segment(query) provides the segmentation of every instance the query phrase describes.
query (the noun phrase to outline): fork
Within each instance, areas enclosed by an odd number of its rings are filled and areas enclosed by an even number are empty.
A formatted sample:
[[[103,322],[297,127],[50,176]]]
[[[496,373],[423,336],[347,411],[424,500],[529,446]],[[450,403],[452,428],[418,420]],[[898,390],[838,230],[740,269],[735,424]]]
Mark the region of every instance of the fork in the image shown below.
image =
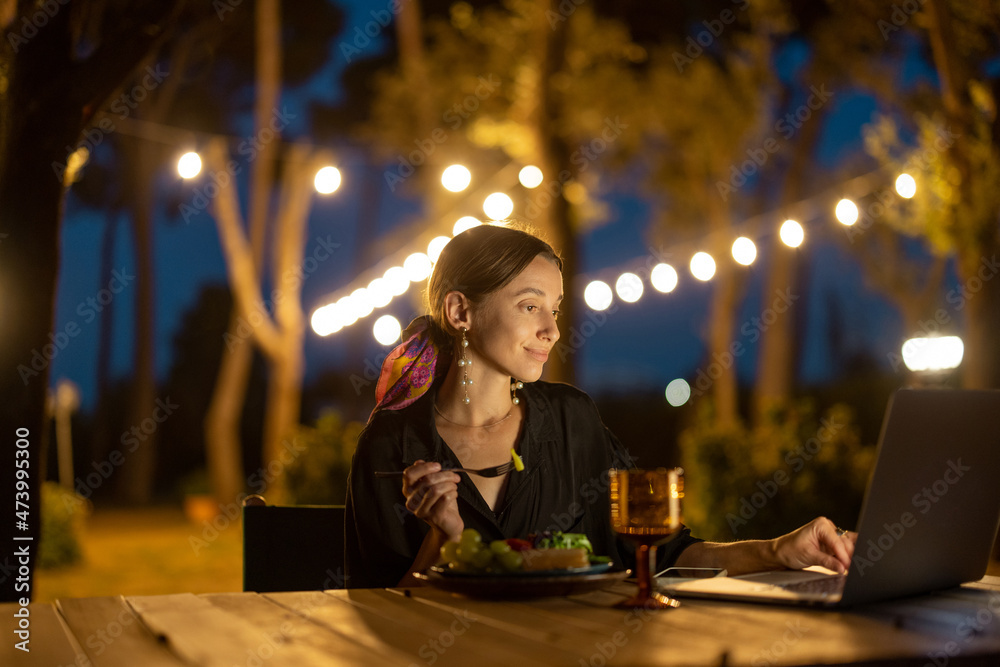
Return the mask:
[[[512,460],[503,464],[492,467],[480,469],[474,469],[458,467],[456,468],[442,468],[442,472],[448,471],[453,472],[463,472],[487,478],[494,478],[505,474],[514,469],[516,463]],[[375,471],[374,476],[377,478],[387,478],[402,477],[405,471]]]

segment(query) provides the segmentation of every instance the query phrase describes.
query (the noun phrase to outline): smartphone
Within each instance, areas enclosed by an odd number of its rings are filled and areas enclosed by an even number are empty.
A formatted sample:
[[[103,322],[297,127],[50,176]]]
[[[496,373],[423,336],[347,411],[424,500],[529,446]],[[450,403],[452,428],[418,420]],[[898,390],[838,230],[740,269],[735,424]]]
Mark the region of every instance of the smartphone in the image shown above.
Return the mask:
[[[702,568],[680,567],[670,567],[656,574],[656,579],[690,579],[711,578],[721,576],[727,576],[727,570],[722,568]]]

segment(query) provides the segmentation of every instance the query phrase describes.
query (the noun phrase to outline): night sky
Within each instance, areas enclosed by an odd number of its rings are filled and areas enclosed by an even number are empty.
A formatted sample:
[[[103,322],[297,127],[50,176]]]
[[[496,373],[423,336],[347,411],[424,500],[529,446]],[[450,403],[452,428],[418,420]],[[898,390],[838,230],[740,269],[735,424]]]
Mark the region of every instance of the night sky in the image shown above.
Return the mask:
[[[636,304],[619,303],[616,312],[598,317],[582,306],[578,321],[602,322],[579,352],[578,385],[594,395],[639,389],[660,392],[673,377],[692,379],[703,360],[711,284],[699,284],[687,270],[688,257],[677,255],[671,262],[680,274],[680,284],[673,294],[663,295],[646,286],[646,295]],[[869,356],[888,369],[887,354],[898,352],[905,333],[891,303],[867,287],[856,261],[825,239],[844,231],[828,211],[820,220],[800,220],[806,230],[806,243],[795,251],[802,256],[807,290],[795,307],[804,309],[805,334],[800,380],[810,385],[832,380],[839,369],[828,342],[832,326],[841,333],[840,352]],[[94,408],[98,322],[88,301],[109,284],[110,276],[98,276],[102,223],[100,216],[84,207],[69,193],[62,233],[62,256],[55,331],[62,331],[73,321],[82,331],[52,362],[51,383],[68,378],[81,388],[84,411]],[[225,283],[225,269],[214,220],[204,213],[186,223],[168,224],[162,219],[155,224],[156,300],[156,366],[158,379],[165,379],[171,363],[172,338],[185,310],[193,306],[202,285]],[[354,239],[361,204],[356,180],[367,177],[357,156],[343,156],[343,187],[331,197],[315,196],[308,238],[328,237],[341,245],[340,254],[321,264],[303,285],[303,304],[307,314],[350,282],[349,267],[357,249]],[[612,284],[620,270],[646,262],[650,205],[624,183],[604,182],[609,221],[582,238],[581,269],[586,278],[599,277]],[[861,131],[876,109],[876,101],[866,94],[846,92],[837,94],[815,158],[827,169],[861,152]],[[322,339],[309,330],[306,335],[307,382],[328,368],[350,373],[363,371],[363,362],[348,357],[336,334]],[[131,370],[134,284],[128,285],[114,297],[114,376],[127,376]],[[748,292],[737,321],[740,325],[761,311],[762,280],[766,277],[767,247],[758,237],[758,262],[747,270]],[[281,100],[291,108],[300,107],[308,95],[337,100],[336,78],[342,63],[334,44],[328,69],[310,86]],[[383,185],[379,229],[389,230],[419,216],[420,202],[400,199]],[[120,220],[114,266],[126,276],[135,274],[127,221]],[[354,0],[348,7],[343,36],[369,20],[368,11],[386,6],[384,2]],[[353,326],[369,328],[379,314],[394,313],[404,326],[415,313],[412,300],[403,297]],[[778,63],[791,74],[805,53],[791,46]],[[753,345],[737,364],[742,380],[751,380],[754,369]],[[917,64],[901,73],[905,86],[928,73]],[[389,350],[372,339],[363,358],[377,360]],[[308,135],[303,112],[285,136]],[[165,165],[164,186],[176,187],[174,165]],[[381,40],[375,39],[365,52],[385,48]]]

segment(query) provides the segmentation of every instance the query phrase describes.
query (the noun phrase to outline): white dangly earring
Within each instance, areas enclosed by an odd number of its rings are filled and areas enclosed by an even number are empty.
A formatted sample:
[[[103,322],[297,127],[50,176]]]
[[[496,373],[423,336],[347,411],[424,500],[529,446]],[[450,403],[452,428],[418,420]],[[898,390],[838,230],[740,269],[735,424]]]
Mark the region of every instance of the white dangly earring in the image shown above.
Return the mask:
[[[520,401],[515,392],[519,389],[523,389],[523,382],[516,380],[512,378],[511,391],[511,398],[512,404],[517,405]]]
[[[458,361],[458,366],[463,368],[463,378],[461,383],[465,388],[465,395],[462,402],[467,405],[470,403],[467,387],[474,382],[468,376],[467,368],[471,365],[472,361],[468,359],[466,351],[469,343],[466,337],[467,328],[463,327],[461,345],[462,349],[461,353],[461,357]]]

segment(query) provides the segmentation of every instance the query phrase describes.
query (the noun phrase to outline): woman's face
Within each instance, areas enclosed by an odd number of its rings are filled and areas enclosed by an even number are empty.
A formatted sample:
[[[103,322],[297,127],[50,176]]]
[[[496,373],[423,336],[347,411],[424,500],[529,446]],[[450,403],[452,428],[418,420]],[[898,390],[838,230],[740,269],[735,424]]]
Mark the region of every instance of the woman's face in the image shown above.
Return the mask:
[[[563,297],[561,272],[553,261],[538,254],[527,267],[502,289],[490,295],[472,311],[469,336],[470,348],[484,366],[483,370],[491,368],[505,375],[528,382],[538,380],[550,352],[559,337],[556,319],[559,305]]]

